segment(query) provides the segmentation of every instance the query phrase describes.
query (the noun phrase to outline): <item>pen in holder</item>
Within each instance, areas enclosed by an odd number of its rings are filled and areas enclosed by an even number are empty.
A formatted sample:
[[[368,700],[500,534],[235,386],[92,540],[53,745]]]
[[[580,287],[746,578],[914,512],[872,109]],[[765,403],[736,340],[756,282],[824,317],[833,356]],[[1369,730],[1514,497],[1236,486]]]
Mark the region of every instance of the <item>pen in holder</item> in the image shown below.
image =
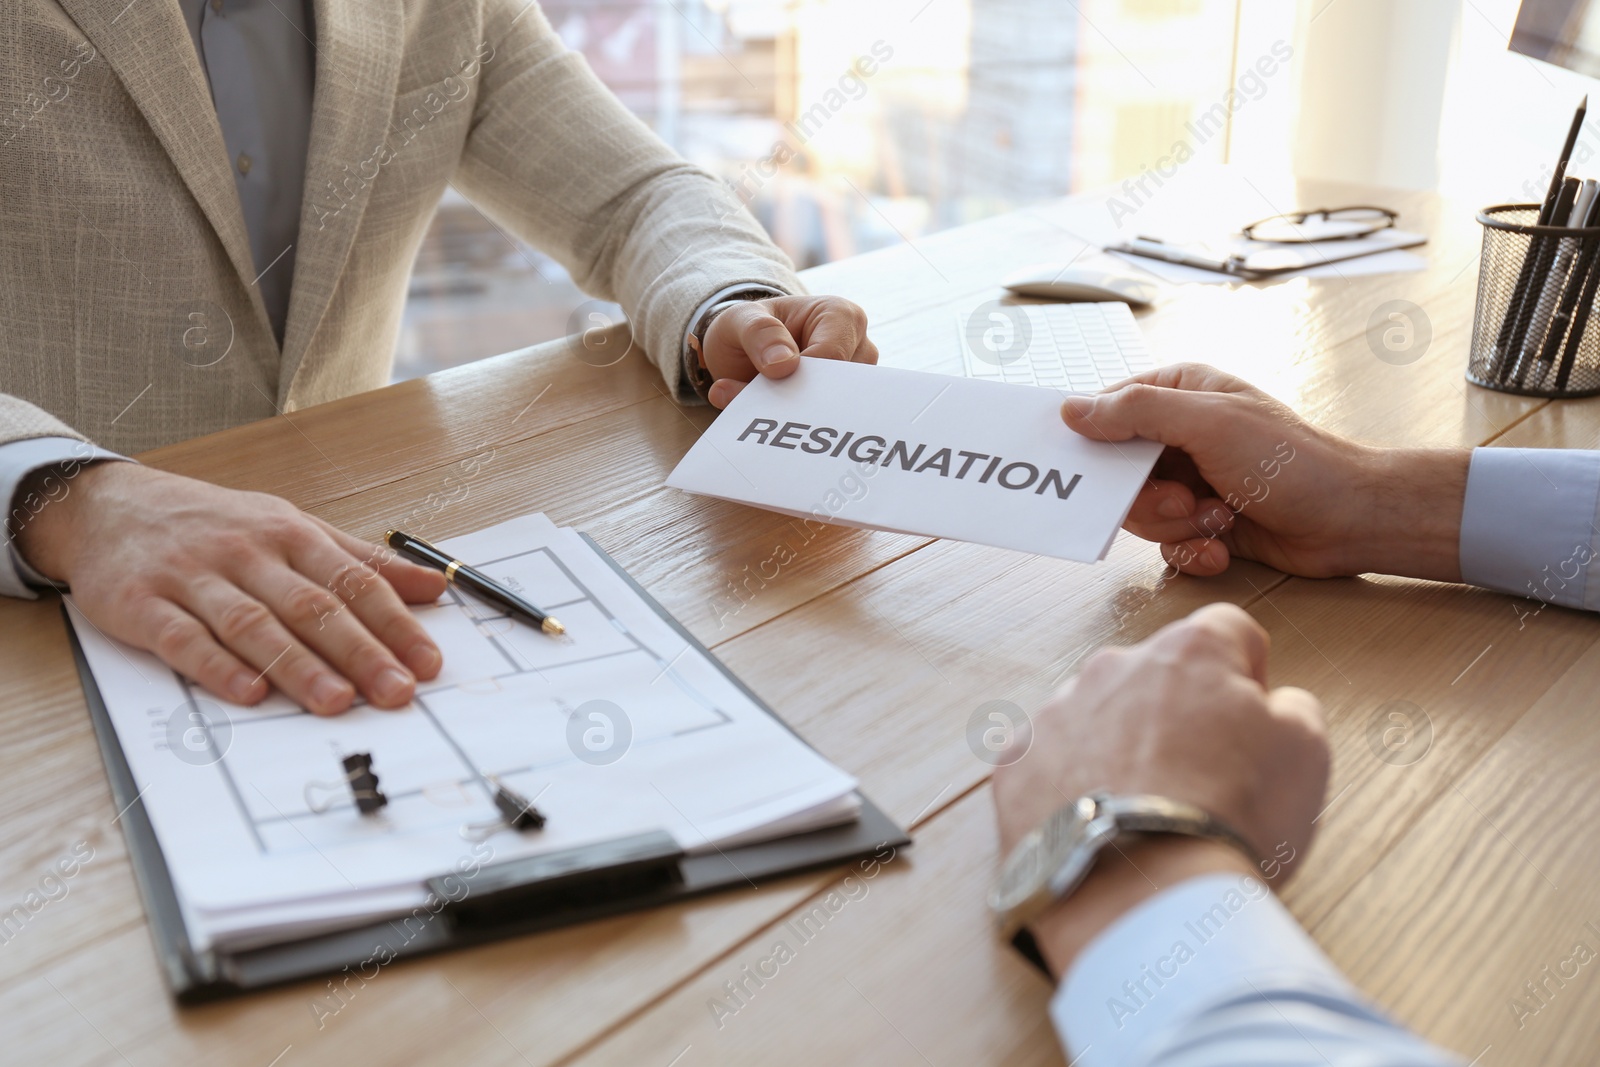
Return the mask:
[[[1485,229],[1467,379],[1475,384],[1507,393],[1554,398],[1570,398],[1600,394],[1600,329],[1592,328],[1600,277],[1600,227],[1537,226],[1538,204],[1505,204],[1485,208],[1476,217]]]

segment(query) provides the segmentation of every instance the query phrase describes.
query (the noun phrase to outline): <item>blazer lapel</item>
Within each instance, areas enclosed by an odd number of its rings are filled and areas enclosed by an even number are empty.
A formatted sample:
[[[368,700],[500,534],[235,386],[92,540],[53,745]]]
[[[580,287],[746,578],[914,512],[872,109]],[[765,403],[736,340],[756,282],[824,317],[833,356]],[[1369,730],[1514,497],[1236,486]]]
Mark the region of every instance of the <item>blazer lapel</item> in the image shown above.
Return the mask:
[[[399,4],[338,0],[315,0],[316,74],[306,180],[279,384],[279,406],[288,404],[292,381],[328,309],[359,227],[372,184],[358,173],[362,165],[386,139],[394,102],[403,50],[403,13]]]
[[[227,152],[205,77],[177,4],[171,0],[60,0],[62,6],[113,70],[149,124],[216,233],[247,291],[262,329],[269,338],[273,333],[259,291],[251,283],[254,277],[253,259]]]

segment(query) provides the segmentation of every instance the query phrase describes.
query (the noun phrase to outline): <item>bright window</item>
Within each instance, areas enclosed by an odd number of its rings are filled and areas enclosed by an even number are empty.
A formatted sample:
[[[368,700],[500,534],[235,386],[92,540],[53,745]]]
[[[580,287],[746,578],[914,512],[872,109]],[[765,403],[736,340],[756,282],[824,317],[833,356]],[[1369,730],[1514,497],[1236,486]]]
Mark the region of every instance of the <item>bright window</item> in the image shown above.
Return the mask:
[[[801,267],[827,262],[1076,191],[1107,185],[1161,164],[1181,143],[1194,160],[1224,162],[1235,140],[1246,149],[1245,116],[1287,115],[1287,89],[1269,104],[1275,85],[1250,70],[1292,19],[1293,4],[1236,0],[552,0],[541,5],[554,26],[626,103],[681,153],[731,183],[776,240]],[[558,265],[500,231],[460,196],[447,192],[416,264],[395,373],[402,379],[574,332],[573,312],[584,299]],[[1231,91],[1246,95],[1250,110],[1229,106]]]

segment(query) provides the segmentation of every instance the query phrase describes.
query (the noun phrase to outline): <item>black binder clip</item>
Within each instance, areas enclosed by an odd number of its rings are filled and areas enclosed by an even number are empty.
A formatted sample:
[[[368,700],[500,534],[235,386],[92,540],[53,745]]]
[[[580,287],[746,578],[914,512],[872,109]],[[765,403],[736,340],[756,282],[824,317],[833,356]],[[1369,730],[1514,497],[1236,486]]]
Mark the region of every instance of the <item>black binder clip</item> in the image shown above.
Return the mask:
[[[370,753],[353,753],[343,758],[342,763],[345,773],[344,785],[348,786],[358,811],[364,816],[373,815],[388,804],[388,798],[378,787],[379,778],[372,770],[372,757]],[[332,805],[332,794],[339,790],[341,783],[311,782],[306,785],[304,792],[307,806],[313,813],[320,814],[326,812]],[[319,804],[312,796],[312,789],[328,791],[331,795]]]
[[[464,824],[460,831],[462,838],[479,842],[505,829],[521,832],[542,829],[548,820],[528,799],[505,785],[497,777],[486,775],[484,779],[494,786],[493,802],[501,815],[499,819],[487,822]]]

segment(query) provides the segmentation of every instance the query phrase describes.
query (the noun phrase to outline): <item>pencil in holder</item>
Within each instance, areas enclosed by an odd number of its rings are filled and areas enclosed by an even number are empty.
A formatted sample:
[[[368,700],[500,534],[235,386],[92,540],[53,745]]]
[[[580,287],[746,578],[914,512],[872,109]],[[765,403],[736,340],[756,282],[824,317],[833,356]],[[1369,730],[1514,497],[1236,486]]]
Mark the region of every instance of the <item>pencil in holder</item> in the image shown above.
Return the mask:
[[[1595,307],[1600,286],[1600,227],[1581,228],[1537,225],[1538,204],[1508,204],[1488,207],[1476,215],[1484,231],[1473,332],[1467,377],[1474,384],[1508,393],[1554,398],[1600,395],[1600,315]]]

